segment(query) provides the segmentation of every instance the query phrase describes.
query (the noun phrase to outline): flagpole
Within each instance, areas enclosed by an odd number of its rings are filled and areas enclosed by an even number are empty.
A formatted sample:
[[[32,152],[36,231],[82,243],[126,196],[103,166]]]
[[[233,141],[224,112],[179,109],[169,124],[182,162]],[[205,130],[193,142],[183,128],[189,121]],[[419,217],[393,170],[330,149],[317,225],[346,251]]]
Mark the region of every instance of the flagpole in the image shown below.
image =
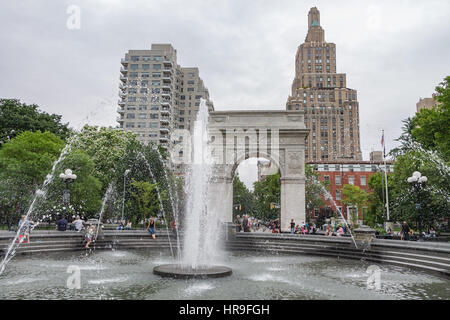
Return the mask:
[[[387,172],[386,158],[385,151],[384,132],[384,130],[382,130],[383,151],[384,168],[385,178],[386,202],[387,220],[388,223],[390,221],[390,217],[389,202],[388,191]]]

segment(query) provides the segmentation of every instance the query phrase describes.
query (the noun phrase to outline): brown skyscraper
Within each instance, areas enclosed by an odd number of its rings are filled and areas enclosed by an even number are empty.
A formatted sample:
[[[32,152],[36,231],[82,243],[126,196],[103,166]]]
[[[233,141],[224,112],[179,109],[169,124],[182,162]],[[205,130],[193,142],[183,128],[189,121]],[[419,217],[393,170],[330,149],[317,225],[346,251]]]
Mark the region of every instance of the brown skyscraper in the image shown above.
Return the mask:
[[[356,90],[347,88],[346,79],[346,74],[336,72],[336,44],[325,42],[324,30],[320,25],[320,11],[315,7],[308,12],[308,32],[304,43],[299,46],[296,56],[296,69],[295,78],[292,85],[292,93],[287,102],[286,106],[287,110],[303,110],[305,114],[305,125],[310,131],[307,141],[307,148],[305,156],[306,161],[326,161],[343,158],[348,159],[361,160],[359,120],[359,107]]]

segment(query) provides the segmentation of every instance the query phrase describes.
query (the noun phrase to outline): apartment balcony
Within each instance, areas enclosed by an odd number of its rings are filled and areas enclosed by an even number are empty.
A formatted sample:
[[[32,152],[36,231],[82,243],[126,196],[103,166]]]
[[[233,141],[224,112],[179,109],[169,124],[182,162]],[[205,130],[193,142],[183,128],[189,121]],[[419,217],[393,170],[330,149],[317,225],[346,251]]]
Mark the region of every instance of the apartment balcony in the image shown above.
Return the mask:
[[[169,100],[162,100],[161,103],[162,106],[166,106],[170,107],[171,103],[171,101]]]
[[[122,58],[121,60],[121,64],[125,65],[124,66],[128,65],[128,60],[126,58]]]
[[[161,114],[170,114],[171,110],[170,108],[162,108],[161,110]]]
[[[127,82],[128,77],[126,76],[121,74],[120,76],[120,80],[125,83]]]
[[[164,92],[164,90],[161,94],[162,97],[170,97],[171,95],[171,93],[169,92]],[[162,99],[165,101],[169,101],[170,103],[170,100],[166,100]]]
[[[124,74],[126,74],[128,72],[128,68],[126,67],[121,67],[120,72]]]
[[[127,85],[126,85],[122,83],[119,84],[119,89],[122,90],[126,90],[127,89]]]
[[[160,120],[161,123],[169,123],[170,119],[171,118],[167,116],[165,117],[161,117]]]
[[[118,107],[117,110],[118,113],[123,114],[124,114],[125,110],[124,108]]]
[[[120,99],[118,101],[119,106],[124,106],[125,105],[125,101]]]
[[[124,121],[124,119],[120,117],[118,117],[117,116],[116,121],[122,124]]]
[[[124,93],[125,89],[122,90],[124,91],[120,90],[119,92],[119,96],[122,98],[124,98],[126,95],[125,91]]]
[[[159,140],[162,142],[168,142],[169,138],[169,136],[167,135],[160,135]]]
[[[169,145],[168,143],[160,143],[160,146],[166,149],[170,146]]]
[[[171,91],[172,87],[171,84],[167,83],[163,83],[162,86],[163,89],[170,89]]]
[[[169,131],[169,126],[160,126],[159,130],[162,132],[164,132],[168,133]]]
[[[163,62],[164,66],[168,66],[172,67],[173,65],[172,61],[166,60]]]
[[[172,78],[167,76],[163,76],[162,78],[163,82],[164,85],[164,82],[169,83],[171,84],[172,82]]]
[[[163,71],[164,73],[168,73],[172,74],[173,70],[172,72],[172,69],[168,68],[164,68]]]

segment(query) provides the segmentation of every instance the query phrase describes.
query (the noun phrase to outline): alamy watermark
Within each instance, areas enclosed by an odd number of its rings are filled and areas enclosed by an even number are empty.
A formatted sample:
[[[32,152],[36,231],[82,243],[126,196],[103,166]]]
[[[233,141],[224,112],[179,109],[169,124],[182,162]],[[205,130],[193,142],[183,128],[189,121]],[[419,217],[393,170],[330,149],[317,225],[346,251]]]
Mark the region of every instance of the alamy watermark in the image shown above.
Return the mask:
[[[369,276],[366,283],[367,287],[367,289],[374,290],[381,290],[381,270],[379,266],[375,265],[370,265],[365,272],[369,274]]]
[[[280,142],[278,129],[256,128],[227,128],[223,129],[209,128],[202,140],[203,144],[207,146],[207,151],[203,156],[198,154],[201,150],[197,150],[194,155],[192,145],[193,145],[192,136],[189,130],[183,129],[174,129],[171,138],[174,144],[170,151],[170,155],[172,163],[177,164],[201,164],[198,162],[208,160],[210,164],[233,165],[237,162],[250,158],[267,158],[278,165],[280,157]]]
[[[79,30],[81,27],[81,9],[79,6],[75,5],[71,5],[67,7],[66,12],[69,15],[66,21],[66,27],[70,30]]]
[[[81,287],[81,270],[79,266],[75,265],[70,265],[65,272],[70,274],[70,275],[67,279],[66,285],[67,284],[67,289],[80,289]]]

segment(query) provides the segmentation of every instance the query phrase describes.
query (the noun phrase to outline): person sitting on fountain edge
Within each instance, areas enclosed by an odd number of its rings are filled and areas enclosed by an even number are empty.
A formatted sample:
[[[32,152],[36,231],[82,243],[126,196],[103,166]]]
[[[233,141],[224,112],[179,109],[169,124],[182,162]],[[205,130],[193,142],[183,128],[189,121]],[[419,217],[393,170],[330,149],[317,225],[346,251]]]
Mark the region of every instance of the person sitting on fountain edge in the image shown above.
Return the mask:
[[[66,220],[64,214],[63,216],[62,214],[61,219],[58,220],[56,225],[56,229],[59,231],[66,231],[67,229],[67,227],[68,221]]]

